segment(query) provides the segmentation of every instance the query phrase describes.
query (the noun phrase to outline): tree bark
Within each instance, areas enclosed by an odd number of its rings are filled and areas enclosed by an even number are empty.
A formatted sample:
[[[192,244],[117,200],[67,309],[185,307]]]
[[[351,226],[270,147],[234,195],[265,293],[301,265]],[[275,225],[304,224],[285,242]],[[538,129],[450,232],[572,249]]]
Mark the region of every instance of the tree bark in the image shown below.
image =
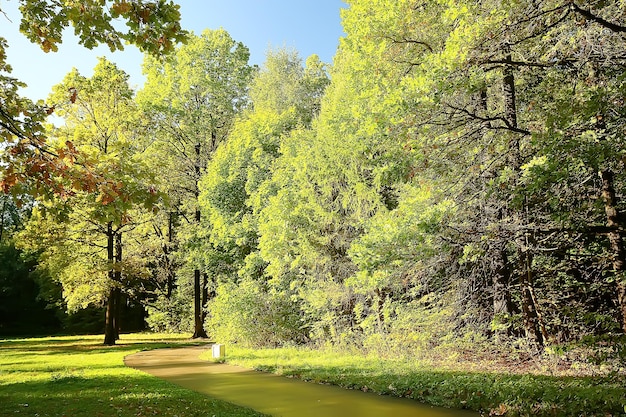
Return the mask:
[[[204,328],[204,317],[202,299],[203,292],[201,282],[201,272],[197,267],[194,271],[194,333],[192,338],[206,338],[208,337]],[[200,226],[201,215],[199,207],[199,183],[201,171],[200,166],[200,156],[201,146],[199,142],[195,146],[196,161],[195,168],[195,197],[196,201],[195,220],[197,226]]]
[[[543,325],[534,293],[533,258],[531,251],[531,237],[527,235],[517,238],[517,245],[521,271],[519,281],[521,289],[521,303],[525,333],[537,346],[542,347],[545,341],[545,326]],[[514,131],[518,128],[515,81],[514,71],[512,65],[505,65],[503,73],[503,83],[504,113],[507,126]],[[511,139],[509,143],[509,149],[508,162],[510,167],[516,174],[515,183],[521,169],[522,161],[519,135],[511,132]],[[515,213],[516,220],[523,224],[528,224],[529,218],[527,211],[528,205],[525,201],[523,208]],[[505,62],[512,62],[512,56],[507,45],[505,49]]]
[[[500,324],[512,315],[512,307],[510,291],[511,274],[506,247],[496,248],[493,253],[493,258],[494,264],[492,281],[493,315],[492,322],[495,324]],[[496,326],[494,332],[497,340],[510,334],[509,327],[500,326]]]
[[[209,297],[208,286],[208,282],[209,278],[207,273],[203,273],[202,290],[202,304],[203,308],[202,311],[202,322],[204,323],[205,320],[207,315],[206,308],[208,303]]]
[[[112,287],[109,294],[106,307],[105,318],[105,334],[104,345],[112,346],[116,344],[117,337],[115,329],[115,319],[116,311],[118,310],[117,305],[117,291],[120,290],[116,287]]]
[[[114,245],[114,235],[112,222],[108,222],[106,235],[107,237],[107,260],[109,267],[108,276],[111,287],[106,305],[105,318],[105,333],[104,344],[110,346],[115,345],[116,340],[115,323],[115,293],[114,289],[116,288],[115,281],[114,260],[115,262]]]
[[[200,272],[197,268],[194,272],[194,333],[192,338],[206,338],[208,337],[204,329],[203,324],[203,319],[202,296],[201,281]]]
[[[122,270],[121,263],[123,259],[122,248],[122,232],[118,231],[116,234],[115,249],[115,261],[116,267],[114,277],[117,285],[121,285],[122,281]],[[113,318],[114,322],[114,331],[116,340],[119,340],[119,336],[121,324],[121,291],[120,286],[115,286],[115,306]]]
[[[166,246],[164,250],[164,254],[166,259],[167,277],[167,298],[170,299],[173,293],[174,287],[175,274],[173,262],[170,258],[170,251],[172,250],[174,229],[173,225],[174,221],[173,216],[174,216],[173,211],[170,211],[168,218],[168,235],[167,242]]]
[[[626,334],[626,284],[623,279],[626,265],[626,257],[623,245],[623,240],[620,232],[618,229],[620,225],[620,214],[617,205],[617,198],[614,187],[614,176],[612,170],[602,170],[599,174],[602,181],[602,187],[601,194],[604,202],[604,206],[607,219],[607,225],[611,231],[608,234],[611,253],[611,260],[613,272],[616,275],[615,280],[616,290],[619,312],[619,318],[622,329]]]

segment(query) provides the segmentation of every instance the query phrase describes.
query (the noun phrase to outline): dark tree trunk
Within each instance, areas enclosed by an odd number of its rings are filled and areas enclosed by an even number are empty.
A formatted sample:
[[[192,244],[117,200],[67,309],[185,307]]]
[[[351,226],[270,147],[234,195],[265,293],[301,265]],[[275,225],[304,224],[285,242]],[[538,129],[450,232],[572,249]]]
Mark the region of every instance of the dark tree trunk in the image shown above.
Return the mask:
[[[115,249],[115,261],[116,267],[114,276],[117,285],[121,285],[122,281],[122,274],[121,263],[123,259],[122,248],[122,234],[119,230],[116,234]],[[119,340],[119,336],[121,324],[121,298],[122,294],[119,286],[115,286],[115,306],[113,318],[114,322],[114,328],[115,336],[116,340]]]
[[[194,271],[194,333],[192,338],[208,338],[203,326],[204,324],[204,311],[202,302],[203,294],[203,290],[201,280],[201,272],[197,267]],[[201,171],[200,166],[200,156],[201,146],[199,142],[195,146],[196,161],[195,168],[195,196],[196,200],[195,221],[197,226],[200,227],[201,215],[198,203],[199,195],[199,183]]]
[[[175,273],[174,268],[173,262],[170,258],[170,252],[172,249],[173,242],[174,224],[173,226],[174,220],[173,218],[174,214],[171,210],[168,217],[168,238],[166,246],[164,250],[164,254],[166,259],[167,277],[167,299],[171,298],[174,288]]]
[[[208,337],[204,329],[203,324],[203,317],[204,315],[202,305],[202,297],[201,279],[200,272],[197,268],[194,272],[194,325],[194,333],[192,338],[206,338]]]
[[[520,270],[519,281],[521,289],[521,298],[523,319],[526,336],[535,342],[537,346],[542,347],[545,341],[545,328],[542,322],[535,296],[534,297],[533,256],[531,250],[532,237],[526,235],[516,239],[517,248],[520,262]],[[520,135],[514,131],[518,128],[516,101],[515,77],[512,66],[505,65],[503,75],[504,113],[507,127],[512,130],[508,149],[509,153],[508,158],[509,166],[515,173],[519,174],[522,164],[520,145]],[[526,202],[523,208],[514,213],[513,220],[525,225],[529,222],[529,216],[525,211],[529,207]],[[505,50],[505,62],[511,62],[512,57],[508,46]]]
[[[105,326],[105,334],[104,345],[112,346],[116,344],[117,337],[115,329],[115,318],[117,307],[116,298],[116,293],[117,287],[112,287],[109,294],[106,307]]]
[[[207,273],[203,273],[202,290],[202,318],[203,324],[205,320],[207,315],[206,308],[208,303],[209,297],[208,286],[208,282],[209,278]]]
[[[601,193],[604,201],[605,211],[607,219],[607,225],[610,230],[608,237],[610,245],[612,266],[613,273],[617,275],[616,284],[616,289],[619,312],[622,330],[626,333],[626,285],[622,279],[626,264],[626,258],[623,246],[623,240],[619,230],[620,224],[620,214],[617,207],[617,198],[614,187],[614,181],[613,172],[609,170],[602,170],[599,174],[602,181],[602,189]]]
[[[115,345],[116,338],[115,325],[115,287],[116,289],[115,280],[115,273],[114,266],[115,256],[114,252],[115,248],[114,243],[114,235],[112,222],[107,222],[107,260],[109,267],[108,276],[111,287],[106,305],[105,320],[105,332],[104,345]]]
[[[512,129],[517,129],[518,125],[517,118],[515,80],[513,69],[509,64],[504,67],[503,79],[504,114],[507,126]],[[516,172],[520,171],[521,161],[519,141],[519,135],[512,132],[508,152],[508,162],[510,167]],[[512,60],[510,52],[506,56],[505,60],[508,61]]]

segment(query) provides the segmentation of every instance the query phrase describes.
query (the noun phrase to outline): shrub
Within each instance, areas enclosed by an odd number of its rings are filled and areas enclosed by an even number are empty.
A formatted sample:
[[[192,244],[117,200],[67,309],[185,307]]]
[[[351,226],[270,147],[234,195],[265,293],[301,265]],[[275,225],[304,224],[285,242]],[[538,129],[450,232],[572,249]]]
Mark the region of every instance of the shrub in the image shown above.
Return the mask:
[[[221,343],[238,343],[245,346],[254,347],[275,347],[295,342],[303,341],[304,337],[297,305],[284,293],[269,292],[258,282],[247,279],[237,284],[231,283],[223,283],[218,286],[216,296],[209,304],[208,308],[209,312],[205,325],[208,331],[215,340]]]

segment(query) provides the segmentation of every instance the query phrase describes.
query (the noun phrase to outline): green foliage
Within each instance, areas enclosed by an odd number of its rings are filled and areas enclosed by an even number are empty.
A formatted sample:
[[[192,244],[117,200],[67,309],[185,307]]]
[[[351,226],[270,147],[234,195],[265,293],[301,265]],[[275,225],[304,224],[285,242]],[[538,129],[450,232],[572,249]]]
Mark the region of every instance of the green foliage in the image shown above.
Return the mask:
[[[49,144],[60,144],[60,153],[64,144],[70,143],[74,152],[67,157],[77,163],[65,164],[63,170],[78,172],[86,181],[69,179],[80,175],[55,176],[54,180],[63,185],[60,192],[46,199],[40,198],[18,239],[20,246],[40,254],[38,270],[44,271],[63,288],[63,307],[72,313],[84,308],[112,305],[111,297],[112,289],[117,288],[124,292],[124,296],[137,300],[150,280],[147,259],[142,258],[143,252],[130,242],[141,236],[140,224],[145,223],[146,209],[152,210],[160,198],[154,178],[143,158],[145,138],[140,131],[140,115],[128,82],[128,75],[102,57],[96,66],[91,78],[84,77],[75,70],[71,71],[60,84],[54,87],[51,97],[63,96],[69,90],[74,91],[73,101],[59,111],[65,122],[61,127],[50,127],[52,139]],[[75,331],[101,331],[101,321],[77,323],[82,317],[69,317],[68,327]],[[135,329],[135,325],[122,325],[117,321],[119,328]],[[120,307],[116,320],[122,318]]]
[[[377,290],[391,289],[402,292],[402,286],[407,287],[411,285],[407,282],[402,283],[402,275],[416,267],[415,263],[423,263],[436,256],[441,247],[435,237],[441,233],[448,217],[452,215],[454,210],[450,201],[438,203],[432,202],[432,194],[427,188],[407,186],[400,192],[398,207],[392,211],[381,210],[371,219],[364,234],[350,246],[349,255],[359,268],[359,274],[349,280],[349,284],[359,291],[369,292]]]
[[[206,326],[213,338],[220,343],[236,343],[243,346],[256,347],[274,347],[301,341],[305,338],[302,330],[303,324],[296,303],[284,294],[270,292],[258,282],[248,279],[244,279],[237,284],[231,283],[222,283],[217,287],[216,296],[208,305],[209,314],[207,318]]]
[[[308,342],[374,352],[475,351],[487,346],[501,353],[512,345],[536,355],[556,344],[625,331],[626,305],[623,238],[625,176],[623,38],[625,13],[622,1],[601,1],[584,7],[552,0],[503,2],[350,0],[342,15],[345,33],[331,68],[312,55],[304,62],[291,50],[270,51],[262,69],[248,66],[249,51],[222,30],[202,32],[166,59],[145,58],[146,87],[138,94],[139,112],[123,75],[103,61],[90,81],[73,72],[57,90],[54,100],[62,101],[72,86],[71,104],[54,110],[67,117],[68,125],[53,132],[64,160],[84,161],[94,178],[110,179],[90,188],[74,182],[75,174],[49,177],[62,191],[72,187],[72,208],[61,197],[44,207],[72,225],[62,229],[36,211],[24,235],[25,247],[38,238],[48,246],[41,263],[55,278],[64,282],[70,307],[101,302],[112,266],[87,256],[89,251],[78,243],[88,240],[93,248],[104,245],[103,237],[86,238],[79,218],[128,230],[135,219],[132,238],[139,242],[128,246],[133,256],[122,266],[128,277],[157,277],[145,289],[155,301],[149,321],[154,328],[175,330],[188,324],[184,307],[196,295],[209,300],[206,324],[219,340],[256,346]],[[552,405],[501,400],[503,405],[490,404],[493,414],[543,412]],[[29,103],[17,100],[15,79],[7,97],[29,124]],[[138,201],[159,204],[169,215],[153,216],[139,209]],[[25,172],[7,170],[4,188],[18,183]],[[428,399],[438,380],[434,378],[417,398]],[[474,388],[458,397],[481,404]],[[86,113],[97,115],[98,124],[85,122]],[[191,278],[202,278],[201,295]],[[111,12],[123,14],[126,7],[119,3]],[[148,167],[159,173],[160,181],[152,180]],[[534,384],[523,389],[538,397]],[[65,171],[81,171],[68,162]]]
[[[30,41],[39,44],[44,52],[56,51],[62,40],[62,31],[71,25],[81,44],[88,48],[92,48],[99,44],[107,44],[112,51],[123,49],[123,42],[133,43],[142,50],[158,56],[171,51],[177,43],[186,39],[188,33],[180,28],[179,6],[170,1],[148,2],[119,0],[109,1],[65,2],[39,0],[26,0],[19,3],[21,14],[20,29]],[[4,151],[1,155],[2,163],[7,166],[0,180],[0,186],[4,192],[11,190],[17,195],[25,191],[42,195],[67,192],[52,177],[61,176],[70,181],[82,182],[88,190],[93,184],[89,179],[66,169],[66,165],[74,163],[73,157],[65,158],[75,153],[72,141],[64,143],[59,151],[47,143],[44,125],[46,118],[57,109],[75,103],[77,90],[65,90],[63,95],[58,95],[46,105],[42,102],[36,103],[19,95],[18,89],[26,85],[10,75],[12,70],[6,61],[6,49],[8,45],[5,39],[0,36],[0,99],[2,103],[0,114],[0,137]],[[126,31],[122,26],[112,24],[118,19],[126,24]]]
[[[597,173],[613,173],[611,184],[618,197],[623,189],[623,115],[620,96],[624,91],[623,69],[618,62],[621,38],[619,2],[605,2],[589,11],[552,2],[428,2],[418,5],[411,1],[354,0],[342,13],[345,32],[313,123],[303,117],[309,95],[303,85],[326,85],[322,75],[300,84],[302,67],[278,54],[270,58],[249,92],[253,107],[237,121],[228,142],[218,152],[202,183],[201,205],[211,224],[211,244],[242,247],[239,275],[229,281],[251,278],[267,282],[268,295],[296,299],[310,338],[321,344],[427,348],[431,346],[470,345],[472,341],[522,336],[543,343],[577,339],[587,334],[617,331],[621,320],[614,307],[624,307],[619,271],[611,271],[619,254],[614,236],[607,240],[601,231],[609,213],[624,211],[623,201],[609,201]],[[303,74],[324,74],[318,63],[308,62]],[[451,322],[450,327],[436,325],[439,321]]]
[[[30,254],[17,249],[12,242],[1,242],[0,247],[0,335],[50,334],[60,330],[59,312],[56,306],[48,304],[48,300],[42,290],[43,284],[51,279],[43,274],[32,273],[37,265],[37,254]],[[56,287],[56,298],[58,301],[60,290]]]
[[[193,319],[188,304],[189,298],[184,296],[179,292],[175,292],[172,296],[168,297],[161,295],[155,301],[148,305],[146,323],[151,330],[156,332],[179,333],[187,333],[193,331]]]
[[[173,258],[184,268],[177,276],[184,282],[190,279],[181,272],[202,269],[214,279],[221,272],[204,269],[210,264],[223,264],[222,258],[228,255],[229,244],[224,244],[226,254],[218,248],[211,247],[207,240],[208,230],[200,227],[198,198],[200,191],[198,184],[219,145],[223,142],[231,130],[235,116],[247,106],[248,84],[256,69],[248,64],[249,54],[248,48],[236,41],[224,30],[220,29],[192,36],[187,44],[178,48],[168,60],[160,61],[147,56],[143,66],[147,77],[146,85],[138,94],[137,100],[150,124],[147,128],[153,135],[154,139],[149,148],[151,166],[163,174],[160,188],[168,197],[166,209],[180,221],[166,225],[162,223],[155,227],[162,229],[169,228],[168,252],[164,257],[167,261],[170,277],[176,274]]]

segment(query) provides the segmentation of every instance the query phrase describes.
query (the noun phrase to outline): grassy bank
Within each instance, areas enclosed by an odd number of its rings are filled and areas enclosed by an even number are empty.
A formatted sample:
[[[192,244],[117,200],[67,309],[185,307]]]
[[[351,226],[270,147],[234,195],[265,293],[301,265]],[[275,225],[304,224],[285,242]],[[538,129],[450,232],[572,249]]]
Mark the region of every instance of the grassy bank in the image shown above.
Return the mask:
[[[526,365],[516,368],[506,365],[457,359],[437,363],[431,360],[396,360],[295,348],[253,350],[227,346],[226,356],[229,363],[310,381],[333,384],[348,388],[410,398],[432,405],[481,411],[484,415],[527,416],[626,416],[626,376],[621,372],[597,373],[593,377],[591,369],[576,372],[564,371],[559,372],[536,365],[532,370]]]
[[[170,417],[219,416],[223,417],[244,416],[261,416],[261,414],[184,389],[141,372],[124,366],[123,359],[126,355],[147,349],[184,345],[188,341],[181,337],[155,335],[123,335],[117,347],[106,347],[102,345],[102,336],[92,337],[66,337],[12,340],[0,340],[0,416],[75,417],[124,417],[163,416]]]

